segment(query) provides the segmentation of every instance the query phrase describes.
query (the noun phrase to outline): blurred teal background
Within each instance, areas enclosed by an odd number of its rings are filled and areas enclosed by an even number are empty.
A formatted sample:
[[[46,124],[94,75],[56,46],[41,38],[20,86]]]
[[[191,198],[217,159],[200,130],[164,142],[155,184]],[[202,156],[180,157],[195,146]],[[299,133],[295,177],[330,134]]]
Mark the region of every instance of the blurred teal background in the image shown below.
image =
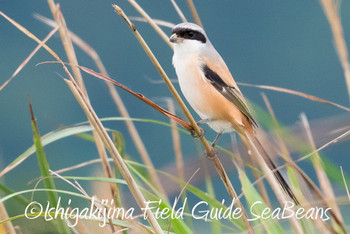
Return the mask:
[[[268,1],[222,0],[218,1],[203,0],[194,2],[209,38],[226,62],[236,80],[240,82],[278,86],[305,92],[349,107],[349,98],[346,90],[343,71],[333,45],[333,40],[330,28],[319,1]],[[37,63],[54,59],[42,48],[20,73],[0,94],[0,171],[33,144],[27,95],[30,96],[41,135],[61,127],[85,121],[85,115],[63,80],[66,75],[58,64],[48,64],[35,66]],[[126,1],[60,0],[60,6],[69,28],[93,47],[99,54],[111,77],[137,92],[141,93],[165,107],[164,97],[170,97],[170,93],[164,84],[153,84],[147,79],[160,80],[160,76],[122,19],[113,11],[112,4],[118,3],[128,16],[140,16]],[[290,95],[264,90],[270,100],[278,118],[284,125],[292,125],[298,121],[300,113],[304,112],[312,120],[346,114],[343,110]],[[4,19],[0,17],[0,84],[6,81],[37,44],[22,33]],[[52,18],[47,1],[9,0],[0,0],[0,10],[21,24],[42,40],[51,29],[34,18],[32,14],[37,13]],[[52,169],[56,170],[98,157],[95,145],[78,138],[71,137],[45,147]],[[170,130],[162,126],[143,123],[135,123],[156,167],[161,168],[174,161]],[[93,106],[99,117],[120,116],[111,99],[105,84],[99,80],[84,74],[87,89]],[[153,30],[149,25],[141,22],[135,22],[136,26],[170,77],[176,78],[175,72],[171,64],[172,51]],[[41,174],[34,155],[0,180],[15,190],[34,187],[25,183]],[[153,17],[179,24],[180,20],[169,1],[148,0],[138,2]],[[168,122],[166,118],[126,92],[118,90],[132,117],[155,119]],[[337,166],[343,166],[344,171],[350,174],[349,159],[350,146],[348,142],[341,142],[323,151],[326,157]],[[350,45],[350,1],[342,1],[340,10],[346,42]],[[139,161],[139,157],[122,121],[105,124],[123,133],[126,138],[126,152]],[[262,90],[245,87],[240,87],[247,98],[265,108],[261,95]],[[183,154],[187,158],[196,155],[196,149],[190,136],[182,135]],[[58,33],[47,44],[66,60]],[[92,60],[80,50],[76,48],[79,64],[96,70]],[[189,21],[191,16],[184,0],[177,0]],[[90,174],[89,167],[79,170],[78,176]],[[222,138],[221,145],[228,144],[230,140],[228,135]],[[206,127],[209,140],[216,135]],[[170,28],[164,28],[165,32],[170,35]]]

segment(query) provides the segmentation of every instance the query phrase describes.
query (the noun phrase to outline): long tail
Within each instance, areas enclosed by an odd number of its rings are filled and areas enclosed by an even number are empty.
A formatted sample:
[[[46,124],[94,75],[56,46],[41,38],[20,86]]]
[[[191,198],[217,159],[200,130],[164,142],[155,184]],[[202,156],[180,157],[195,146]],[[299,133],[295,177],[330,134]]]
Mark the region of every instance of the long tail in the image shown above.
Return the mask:
[[[275,168],[277,168],[273,161],[272,161],[270,157],[266,152],[261,144],[254,134],[245,134],[252,145],[253,148],[254,146],[257,152],[263,159],[266,163],[269,168],[273,171],[275,177],[285,192],[295,203],[298,206],[299,202],[291,189],[288,184],[282,176],[280,172]]]

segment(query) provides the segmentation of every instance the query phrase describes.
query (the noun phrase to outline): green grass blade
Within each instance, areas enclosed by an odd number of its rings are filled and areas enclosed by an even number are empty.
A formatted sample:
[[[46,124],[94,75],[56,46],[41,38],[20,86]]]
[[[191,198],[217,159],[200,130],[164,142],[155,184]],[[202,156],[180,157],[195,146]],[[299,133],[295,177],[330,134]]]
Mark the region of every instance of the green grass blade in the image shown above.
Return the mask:
[[[272,218],[267,219],[263,219],[261,215],[263,213],[264,209],[269,209],[258,192],[254,187],[252,184],[244,171],[238,168],[239,177],[242,184],[242,188],[244,195],[246,198],[250,208],[251,213],[251,215],[253,211],[253,215],[251,218],[252,221],[256,220],[254,219],[259,219],[262,224],[267,232],[273,234],[277,234],[284,233],[284,230],[276,220]]]
[[[124,157],[125,155],[125,141],[124,137],[121,132],[115,130],[111,130],[112,138],[113,142],[121,156]]]
[[[24,206],[27,206],[30,202],[29,200],[24,197],[20,195],[19,195],[14,198],[19,204],[20,204]],[[2,184],[0,184],[0,191],[2,191],[5,195],[9,195],[15,193],[15,191],[9,188]]]
[[[193,186],[188,184],[188,186],[186,189],[203,200],[204,201],[216,208],[218,209],[222,208],[225,209],[228,207],[223,206],[220,202],[208,196],[208,194]],[[98,177],[86,177],[68,176],[64,176],[64,178],[69,179],[79,180],[92,181],[97,181],[122,184],[122,185],[126,185],[125,181],[121,179],[112,178]],[[151,193],[146,189],[141,186],[140,185],[140,190],[149,198],[153,200],[159,200],[159,197]],[[243,222],[239,219],[230,219],[230,220],[234,225],[234,226],[239,228],[241,231],[244,230],[244,226]],[[172,177],[172,179],[182,185],[185,185],[186,183],[164,172],[159,171],[159,172],[164,174],[168,176],[168,177]],[[158,206],[162,209],[166,207],[171,207],[170,205],[163,202]],[[234,230],[232,226],[228,227],[229,226],[221,225],[226,228],[232,232],[236,232],[239,230],[235,229]],[[132,164],[134,165],[143,166],[143,165],[135,162],[135,163],[131,161],[125,161],[128,165]]]
[[[31,104],[29,99],[29,105],[31,117],[31,121],[33,132],[33,139],[36,150],[37,158],[41,173],[43,180],[44,185],[46,189],[53,190],[47,192],[48,200],[48,202],[50,202],[51,207],[57,207],[58,203],[58,195],[54,190],[56,189],[54,181],[49,171],[50,167],[43,147],[35,118]],[[69,233],[71,232],[64,220],[58,218],[57,223],[57,228],[59,233]]]
[[[169,221],[171,221],[171,225],[176,233],[192,233],[191,229],[186,225],[182,219],[177,219],[169,218]],[[129,168],[145,183],[156,193],[156,196],[158,199],[162,197],[161,193],[158,191],[157,190],[147,179],[132,166],[129,163]],[[169,209],[170,213],[172,209],[172,206],[166,202],[166,199],[162,199],[162,201],[160,205],[159,203],[159,208],[162,210]]]
[[[306,145],[304,140],[298,136],[292,133],[292,131],[285,127],[283,124],[279,123],[281,129],[283,130],[282,135],[284,138],[291,142],[294,142],[293,146],[300,154],[300,156],[304,156],[313,151],[307,143]],[[338,166],[337,166],[326,158],[322,156],[322,152],[317,152],[320,154],[322,161],[325,165],[324,167],[328,177],[339,185],[344,187],[343,181]],[[272,130],[274,127],[273,119],[271,117],[267,112],[257,105],[253,104],[255,110],[259,121],[263,126],[270,130]],[[346,180],[350,180],[350,176],[346,173],[345,176]],[[308,162],[311,162],[310,157],[309,158]]]
[[[70,127],[53,131],[48,133],[41,137],[41,141],[43,146],[45,146],[58,140],[63,139],[67,137],[73,136],[92,131],[93,127],[89,125],[81,125],[83,124],[87,124],[87,122],[83,122]],[[0,172],[0,177],[4,176],[7,173],[17,166],[26,159],[33,154],[34,154],[36,149],[34,145],[30,147],[9,164],[4,170]],[[149,123],[152,123],[169,127],[171,127],[171,125],[165,122],[149,119],[134,118],[112,117],[102,118],[101,121],[122,121],[126,120]],[[84,134],[79,136],[87,140],[93,140],[88,135]],[[182,128],[178,128],[179,131],[188,134],[188,132]],[[111,131],[108,128],[107,131]]]
[[[45,146],[51,143],[64,138],[77,134],[84,132],[92,131],[94,129],[90,126],[78,126],[74,127],[57,130],[49,133],[41,137],[41,142],[42,146]],[[36,152],[36,150],[35,145],[33,145],[30,147],[7,166],[4,170],[0,172],[0,177],[1,177],[14,168],[30,156]]]
[[[205,182],[208,195],[214,198],[216,197],[215,194],[215,192],[213,186],[212,180],[209,174],[205,163],[203,163],[205,172]],[[211,224],[211,227],[212,233],[220,233],[222,232],[219,220],[214,219]],[[213,209],[216,208],[211,205],[210,206],[210,209]]]
[[[182,186],[186,186],[186,190],[190,192],[199,198],[203,201],[207,202],[209,206],[219,209],[222,208],[222,209],[226,209],[227,207],[223,205],[218,201],[214,198],[210,196],[205,192],[195,187],[190,184],[186,184],[186,182],[170,174],[163,171],[157,170],[156,169],[157,172],[162,174],[166,176],[177,183]],[[245,230],[245,227],[242,220],[240,219],[229,219],[234,226],[242,231]],[[144,165],[134,161],[126,160],[127,165],[135,165],[141,167],[145,167]]]

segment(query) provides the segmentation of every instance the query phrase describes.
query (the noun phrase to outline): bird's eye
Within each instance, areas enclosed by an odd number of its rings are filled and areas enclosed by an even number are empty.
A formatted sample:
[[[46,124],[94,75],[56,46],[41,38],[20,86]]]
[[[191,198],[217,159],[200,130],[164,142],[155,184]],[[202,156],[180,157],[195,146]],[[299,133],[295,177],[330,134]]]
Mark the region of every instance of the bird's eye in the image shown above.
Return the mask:
[[[188,31],[184,33],[184,38],[189,38],[187,39],[193,38],[194,34],[194,32],[192,31]]]

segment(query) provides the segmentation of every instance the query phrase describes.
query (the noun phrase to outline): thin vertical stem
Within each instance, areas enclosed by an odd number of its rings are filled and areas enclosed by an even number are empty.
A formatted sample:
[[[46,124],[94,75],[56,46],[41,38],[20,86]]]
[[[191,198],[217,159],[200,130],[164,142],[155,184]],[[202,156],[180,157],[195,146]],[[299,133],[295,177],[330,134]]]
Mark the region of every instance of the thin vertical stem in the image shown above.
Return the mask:
[[[173,143],[175,158],[178,174],[180,180],[184,180],[184,173],[183,166],[184,166],[182,154],[181,150],[181,146],[180,135],[177,129],[177,125],[175,121],[172,119],[170,119],[171,128],[171,132],[173,140]],[[175,114],[175,109],[173,100],[169,98],[167,101],[168,103],[168,109],[171,113]]]
[[[171,42],[170,44],[169,38],[164,32],[152,19],[135,0],[128,0],[131,5],[141,14],[154,29],[162,38],[167,44],[169,47],[173,49],[173,46]]]
[[[343,29],[339,15],[336,2],[340,2],[339,1],[331,0],[320,0],[328,20],[330,24],[333,35],[333,37],[335,44],[336,50],[338,54],[342,67],[343,67],[346,84],[348,93],[350,100],[350,68],[348,52],[346,42],[344,38],[344,34]]]
[[[89,120],[89,121],[98,133],[107,149],[110,153],[112,157],[120,171],[120,172],[127,183],[129,188],[135,199],[138,205],[141,209],[148,221],[156,233],[163,233],[163,232],[156,219],[151,211],[151,209],[147,209],[145,203],[145,199],[138,186],[132,176],[126,165],[113,142],[93,109],[87,99],[74,80],[65,80],[74,95],[84,111]]]
[[[187,22],[187,20],[180,8],[178,6],[175,0],[170,0],[175,9],[179,16],[182,21],[183,22]]]
[[[193,16],[194,20],[195,23],[203,28],[203,25],[202,24],[199,16],[195,6],[192,0],[187,0],[187,3]]]
[[[67,57],[69,61],[72,65],[72,70],[77,83],[86,96],[88,101],[89,101],[88,95],[85,86],[81,72],[77,65],[78,65],[78,62],[73,45],[68,28],[67,27],[65,20],[59,8],[59,5],[55,4],[54,0],[48,0],[49,6],[55,20],[59,28],[60,35]],[[93,135],[95,139],[95,142],[99,155],[101,158],[105,174],[108,178],[112,178],[112,171],[110,166],[108,162],[108,156],[102,142],[97,133],[93,130]],[[118,194],[118,190],[116,184],[111,183],[110,186],[112,197]]]

